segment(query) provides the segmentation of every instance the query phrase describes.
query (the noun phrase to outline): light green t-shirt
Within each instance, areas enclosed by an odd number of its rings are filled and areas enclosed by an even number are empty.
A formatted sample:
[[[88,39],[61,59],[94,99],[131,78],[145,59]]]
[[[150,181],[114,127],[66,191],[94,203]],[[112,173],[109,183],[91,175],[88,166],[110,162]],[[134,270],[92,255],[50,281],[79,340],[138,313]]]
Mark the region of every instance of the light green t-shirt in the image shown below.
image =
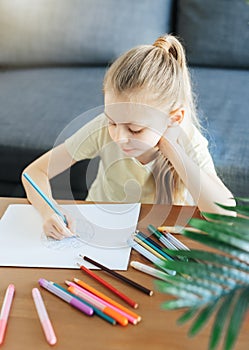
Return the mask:
[[[105,114],[100,114],[65,141],[65,145],[67,150],[74,160],[79,161],[85,159],[92,159],[98,156],[100,157],[98,172],[96,178],[88,192],[86,200],[93,201],[130,202],[155,203],[155,197],[156,187],[153,174],[152,175],[153,161],[144,165],[134,158],[128,157],[124,154],[118,145],[111,139],[108,129],[108,122]],[[191,139],[191,144],[186,143],[182,145],[189,156],[202,168],[209,172],[215,172],[213,162],[207,147],[207,141],[195,127]],[[173,203],[176,204],[193,204],[186,190],[186,200],[182,203]]]

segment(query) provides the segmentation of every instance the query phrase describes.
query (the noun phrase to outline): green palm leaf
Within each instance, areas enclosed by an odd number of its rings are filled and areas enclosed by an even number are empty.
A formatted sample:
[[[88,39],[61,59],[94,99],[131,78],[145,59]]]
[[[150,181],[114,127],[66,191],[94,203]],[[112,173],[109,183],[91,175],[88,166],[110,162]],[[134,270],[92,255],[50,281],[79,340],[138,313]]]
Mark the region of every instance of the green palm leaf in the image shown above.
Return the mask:
[[[228,317],[233,299],[233,295],[231,292],[230,294],[225,296],[222,301],[218,306],[219,308],[217,312],[215,322],[214,320],[213,328],[211,334],[210,340],[209,347],[211,350],[215,349],[218,345],[221,338],[223,332],[224,326]]]
[[[210,335],[209,350],[215,350],[223,337],[223,350],[231,350],[236,342],[245,314],[249,306],[249,199],[236,198],[236,207],[230,207],[218,204],[222,208],[236,212],[237,216],[224,215],[209,213],[202,213],[209,221],[198,219],[191,219],[189,223],[190,228],[183,231],[183,235],[209,247],[215,248],[215,251],[193,250],[171,250],[165,249],[166,253],[185,260],[165,261],[161,262],[163,267],[177,271],[176,276],[170,276],[164,281],[155,281],[158,291],[171,295],[175,298],[162,304],[163,309],[173,309],[188,308],[178,320],[179,325],[192,321],[189,332],[189,336],[195,336],[209,320],[211,316],[214,316],[213,326]]]

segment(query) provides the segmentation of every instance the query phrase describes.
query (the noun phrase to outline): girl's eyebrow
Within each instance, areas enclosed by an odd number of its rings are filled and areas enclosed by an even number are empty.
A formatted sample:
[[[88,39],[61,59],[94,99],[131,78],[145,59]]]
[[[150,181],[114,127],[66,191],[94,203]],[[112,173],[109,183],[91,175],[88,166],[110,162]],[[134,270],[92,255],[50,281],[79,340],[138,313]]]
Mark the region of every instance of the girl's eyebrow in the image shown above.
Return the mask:
[[[105,116],[112,122],[115,123],[115,121],[104,111]],[[135,125],[132,123],[122,123],[120,124],[124,124],[128,126]],[[140,128],[141,126],[141,130],[145,127],[141,125]],[[139,126],[138,124],[137,126]]]
[[[104,110],[104,113],[109,120],[114,123],[117,123],[107,114]],[[122,124],[129,125],[133,123],[131,123],[120,123]]]
[[[114,122],[106,112],[105,110],[104,112],[105,116],[113,122]]]

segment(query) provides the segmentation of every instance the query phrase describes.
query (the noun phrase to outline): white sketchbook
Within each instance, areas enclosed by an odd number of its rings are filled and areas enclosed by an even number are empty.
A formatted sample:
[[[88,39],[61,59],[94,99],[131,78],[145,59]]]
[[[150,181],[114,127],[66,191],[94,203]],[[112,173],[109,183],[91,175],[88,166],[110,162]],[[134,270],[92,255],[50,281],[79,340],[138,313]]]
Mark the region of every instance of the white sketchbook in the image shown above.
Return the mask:
[[[119,270],[126,270],[128,265],[131,248],[127,244],[127,240],[136,229],[138,219],[140,210],[140,204],[137,203],[133,204],[93,204],[71,205],[62,205],[75,219],[76,225],[76,232],[81,237],[66,238],[60,241],[46,237],[42,228],[42,220],[39,214],[33,206],[21,204],[10,205],[7,209],[0,222],[0,266],[33,267],[62,268],[79,268],[78,263],[89,268],[97,268],[82,259],[79,255],[85,255],[112,269]]]

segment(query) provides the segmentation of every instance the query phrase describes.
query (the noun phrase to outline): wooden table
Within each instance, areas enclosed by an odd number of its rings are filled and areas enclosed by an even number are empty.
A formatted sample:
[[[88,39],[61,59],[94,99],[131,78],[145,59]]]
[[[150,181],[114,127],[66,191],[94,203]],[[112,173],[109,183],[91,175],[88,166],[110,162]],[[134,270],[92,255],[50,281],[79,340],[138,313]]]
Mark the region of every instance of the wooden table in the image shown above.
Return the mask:
[[[155,290],[154,278],[130,268],[121,273],[154,290],[154,295],[150,297],[108,275],[102,271],[95,271],[117,288],[121,290],[139,303],[139,307],[136,312],[142,316],[142,321],[136,326],[130,324],[124,327],[118,325],[113,326],[97,317],[88,317],[82,314],[42,288],[42,294],[59,342],[53,347],[62,350],[77,349],[100,350],[155,350],[203,350],[208,348],[208,340],[211,323],[194,338],[187,338],[188,325],[179,327],[176,322],[182,311],[171,311],[161,310],[162,303],[170,297]],[[63,286],[65,280],[74,277],[81,278],[119,302],[121,301],[79,270],[57,269],[0,267],[0,303],[2,303],[5,290],[9,283],[14,283],[16,287],[16,293],[12,307],[5,339],[2,348],[12,350],[41,350],[51,348],[46,342],[38,319],[31,294],[32,288],[38,286],[38,279],[43,278],[55,281]],[[191,216],[198,216],[198,212],[192,207],[173,207],[158,205],[142,205],[138,228],[146,231],[146,226],[150,223],[156,226],[163,224],[172,225],[176,222],[180,224],[185,224]],[[248,324],[245,324],[236,346],[238,350],[249,350],[249,338],[247,334]],[[16,203],[27,203],[26,199],[8,198],[0,198],[0,216],[2,216],[8,205]],[[149,262],[132,250],[131,260],[139,260],[145,263]],[[193,248],[193,243],[181,236],[182,241]]]

